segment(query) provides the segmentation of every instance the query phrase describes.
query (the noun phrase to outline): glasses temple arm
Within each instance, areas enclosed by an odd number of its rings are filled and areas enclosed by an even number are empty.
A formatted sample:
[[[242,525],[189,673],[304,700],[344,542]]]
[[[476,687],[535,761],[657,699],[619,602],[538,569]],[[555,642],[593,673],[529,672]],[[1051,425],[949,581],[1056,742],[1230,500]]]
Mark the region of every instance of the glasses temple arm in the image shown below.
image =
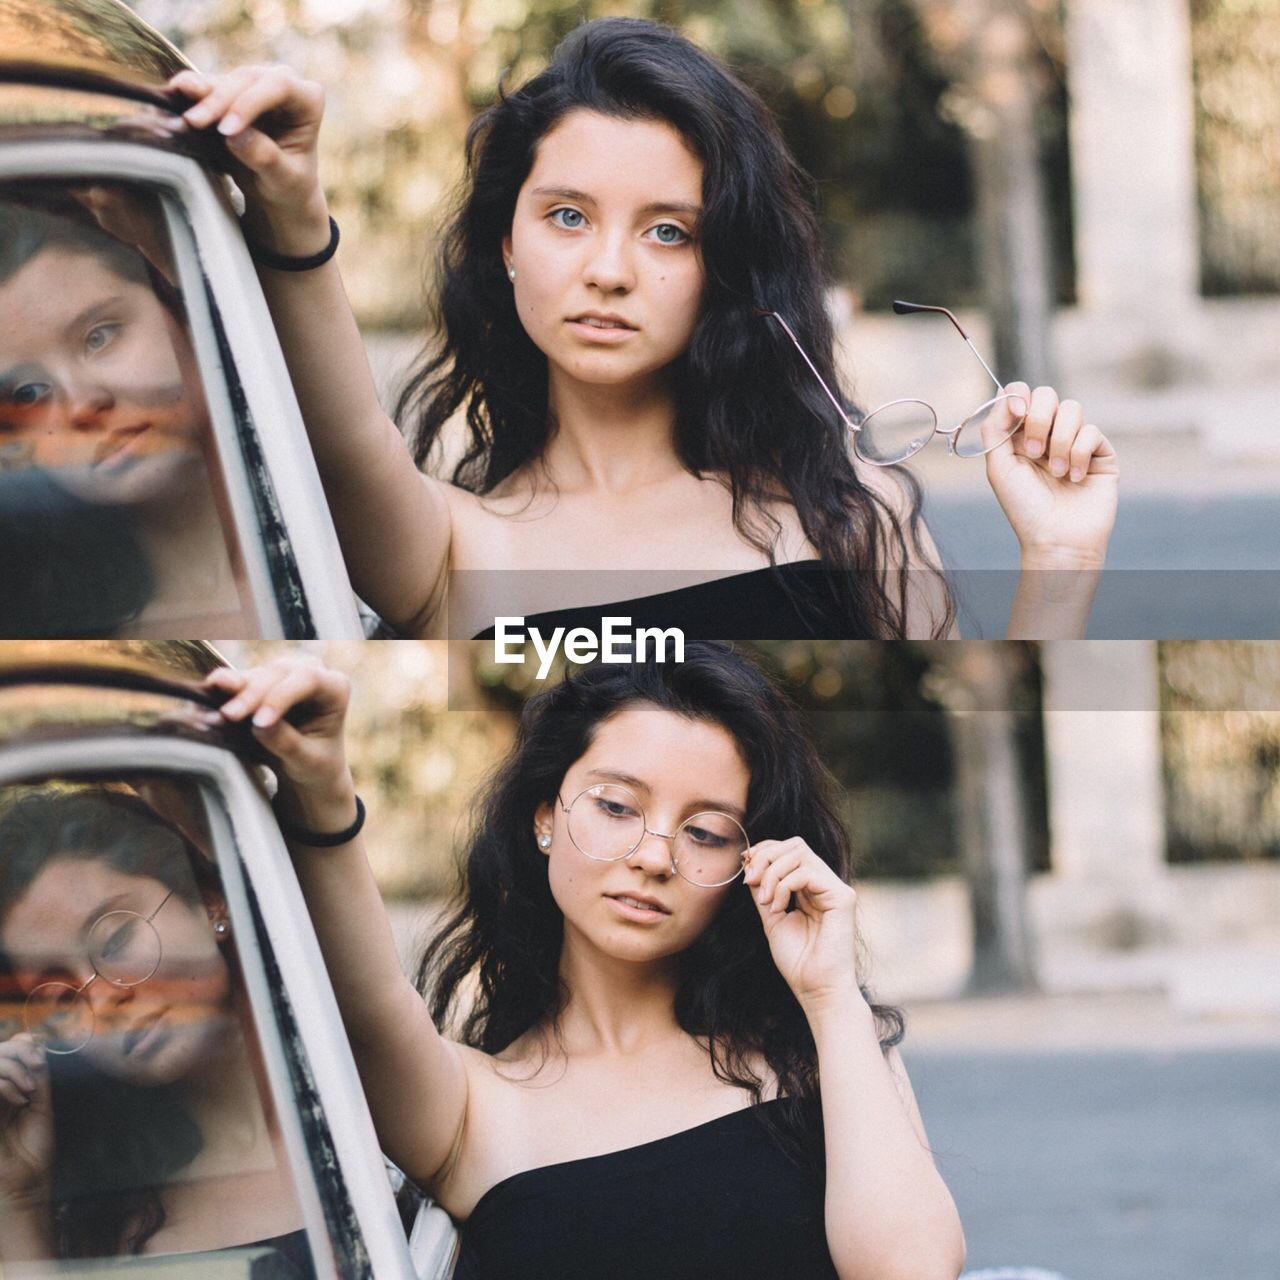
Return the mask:
[[[900,315],[922,312],[931,312],[945,315],[950,321],[994,383],[998,392],[1003,392],[1003,385],[979,352],[953,313],[944,307],[912,303],[895,299],[892,304],[893,312]]]
[[[829,387],[785,320],[778,313],[770,311],[761,313],[778,322],[811,371],[842,420],[850,430],[860,431],[861,427],[850,419],[847,412]]]
[[[160,903],[151,914],[151,915],[145,918],[146,923],[150,924],[158,913],[172,896],[176,890],[171,889]]]

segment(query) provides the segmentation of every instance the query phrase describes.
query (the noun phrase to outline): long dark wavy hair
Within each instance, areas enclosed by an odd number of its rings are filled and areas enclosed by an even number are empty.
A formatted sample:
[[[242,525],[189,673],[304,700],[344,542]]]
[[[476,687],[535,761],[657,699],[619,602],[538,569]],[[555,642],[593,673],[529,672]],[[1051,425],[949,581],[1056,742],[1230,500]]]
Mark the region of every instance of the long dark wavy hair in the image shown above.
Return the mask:
[[[845,879],[852,873],[849,840],[831,798],[832,783],[795,708],[772,678],[726,644],[688,644],[684,663],[589,666],[528,702],[512,750],[479,796],[462,873],[459,902],[424,951],[415,979],[438,1026],[488,1054],[499,1053],[534,1028],[551,1034],[568,997],[559,970],[564,921],[549,887],[546,859],[533,844],[534,818],[539,805],[554,804],[568,769],[585,753],[599,725],[627,707],[642,704],[721,726],[732,735],[750,770],[745,828],[753,840],[799,836]],[[782,1137],[813,1133],[815,1126],[800,1124],[798,1109],[817,1100],[817,1053],[805,1014],[772,959],[749,887],[738,880],[714,921],[680,957],[674,1013],[681,1028],[707,1044],[716,1077],[745,1090],[758,1103],[766,1081],[754,1065],[763,1060],[781,1095],[793,1103]],[[898,1009],[872,1004],[881,1045],[886,1051],[902,1039],[904,1022]]]
[[[52,1193],[55,1251],[62,1258],[105,1257],[139,1253],[167,1219],[159,1188],[193,1160],[203,1147],[203,1136],[179,1097],[179,1085],[137,1086],[111,1077],[77,1055],[48,1057],[56,1142]],[[202,890],[216,890],[216,872],[181,832],[135,796],[102,790],[62,793],[37,788],[20,794],[0,812],[0,933],[10,910],[51,862],[62,859],[97,859],[125,874],[150,877],[188,903],[200,903]],[[0,950],[0,968],[10,969],[7,959]]]
[[[732,494],[734,528],[772,562],[780,524],[767,505],[781,498],[792,502],[808,540],[836,575],[849,619],[867,634],[889,638],[906,634],[908,563],[929,563],[921,542],[920,491],[912,476],[898,468],[904,492],[900,511],[861,481],[852,464],[846,428],[768,310],[784,315],[830,387],[839,386],[810,183],[790,153],[770,112],[754,91],[674,30],[639,19],[609,18],[586,23],[560,43],[547,69],[479,115],[467,133],[465,190],[444,237],[439,266],[439,341],[407,384],[395,411],[424,467],[452,414],[465,405],[467,444],[451,475],[454,483],[483,496],[541,457],[555,428],[548,411],[548,362],[521,326],[501,255],[501,241],[510,231],[519,191],[531,170],[539,141],[570,111],[584,109],[623,119],[658,120],[673,125],[704,163],[703,208],[695,236],[706,276],[701,310],[688,348],[671,369],[676,407],[674,449],[689,473],[721,478]],[[952,610],[945,586],[938,592],[945,616],[933,620],[939,636],[950,626]]]

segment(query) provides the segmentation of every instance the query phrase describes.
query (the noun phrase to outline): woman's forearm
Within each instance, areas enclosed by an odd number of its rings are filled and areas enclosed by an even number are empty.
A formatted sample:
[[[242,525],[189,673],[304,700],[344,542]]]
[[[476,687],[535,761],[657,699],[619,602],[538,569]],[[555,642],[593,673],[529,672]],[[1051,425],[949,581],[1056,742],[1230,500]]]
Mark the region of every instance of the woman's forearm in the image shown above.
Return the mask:
[[[450,544],[449,510],[439,484],[419,473],[399,431],[382,409],[359,331],[335,260],[307,272],[283,272],[263,267],[258,274],[287,363],[353,585],[397,630],[417,634],[438,606]],[[314,230],[294,243],[313,244]],[[272,245],[292,242],[273,235]]]
[[[314,848],[290,841],[294,864],[350,1041],[378,1135],[386,1151],[411,1177],[425,1182],[444,1163],[461,1124],[467,1091],[456,1049],[440,1037],[426,1006],[403,973],[387,914],[366,857],[362,839],[357,838],[337,848]],[[321,831],[343,830],[355,813],[355,792],[348,773],[329,789],[285,792],[280,801],[282,815],[289,824]]]
[[[1102,571],[1102,561],[1088,558],[1024,554],[1005,638],[1011,640],[1079,639],[1084,637]]]
[[[0,1275],[18,1276],[26,1273],[18,1264],[26,1262],[41,1263],[55,1259],[51,1215],[47,1202],[38,1206],[14,1207],[7,1209],[0,1208]],[[41,1267],[41,1274],[48,1273]]]
[[[856,989],[847,996],[808,1013],[818,1050],[826,1157],[826,1231],[833,1260],[843,1280],[954,1280],[965,1264],[963,1234],[955,1206],[926,1145],[905,1075],[898,1077],[880,1049],[872,1011]]]

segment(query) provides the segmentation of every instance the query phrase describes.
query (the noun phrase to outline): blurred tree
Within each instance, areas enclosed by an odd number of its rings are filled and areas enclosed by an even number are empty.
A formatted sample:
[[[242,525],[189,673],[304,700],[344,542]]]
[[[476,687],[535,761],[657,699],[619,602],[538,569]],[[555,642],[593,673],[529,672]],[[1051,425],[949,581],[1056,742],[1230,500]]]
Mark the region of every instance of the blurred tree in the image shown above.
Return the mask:
[[[949,107],[968,137],[977,201],[977,223],[984,302],[993,328],[996,368],[1015,371],[1033,385],[1053,380],[1048,328],[1054,293],[1047,197],[1043,180],[1037,119],[1044,96],[1033,11],[1038,5],[1024,0],[915,0],[935,52],[953,80]],[[1042,13],[1048,7],[1043,0],[1037,2]]]
[[[1031,652],[1022,646],[990,643],[953,644],[937,646],[935,692],[947,710],[956,767],[956,791],[963,864],[969,887],[974,952],[967,990],[977,993],[1034,989],[1036,985],[1026,893],[1028,858],[1026,788],[1018,747],[1018,721],[1027,711],[1025,691]]]

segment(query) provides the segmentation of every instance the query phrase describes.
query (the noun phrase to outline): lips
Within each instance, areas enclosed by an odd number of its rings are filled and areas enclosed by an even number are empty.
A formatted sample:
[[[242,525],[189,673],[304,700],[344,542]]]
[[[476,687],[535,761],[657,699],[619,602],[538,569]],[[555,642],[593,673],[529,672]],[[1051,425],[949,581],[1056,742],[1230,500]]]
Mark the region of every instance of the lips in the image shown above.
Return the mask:
[[[651,914],[666,915],[671,914],[669,909],[657,900],[645,894],[628,893],[605,894],[610,900],[633,910],[647,912]]]
[[[587,312],[569,318],[570,322],[603,331],[617,330],[626,331],[635,331],[637,327],[623,318],[612,313],[594,312]]]
[[[146,423],[112,431],[96,449],[93,458],[93,465],[97,466],[112,459],[117,455],[129,450],[144,436],[150,431],[151,424]]]
[[[166,1011],[162,1010],[146,1018],[126,1032],[122,1039],[122,1048],[126,1056],[131,1056],[141,1049],[148,1048],[153,1038],[153,1033],[163,1018]]]

